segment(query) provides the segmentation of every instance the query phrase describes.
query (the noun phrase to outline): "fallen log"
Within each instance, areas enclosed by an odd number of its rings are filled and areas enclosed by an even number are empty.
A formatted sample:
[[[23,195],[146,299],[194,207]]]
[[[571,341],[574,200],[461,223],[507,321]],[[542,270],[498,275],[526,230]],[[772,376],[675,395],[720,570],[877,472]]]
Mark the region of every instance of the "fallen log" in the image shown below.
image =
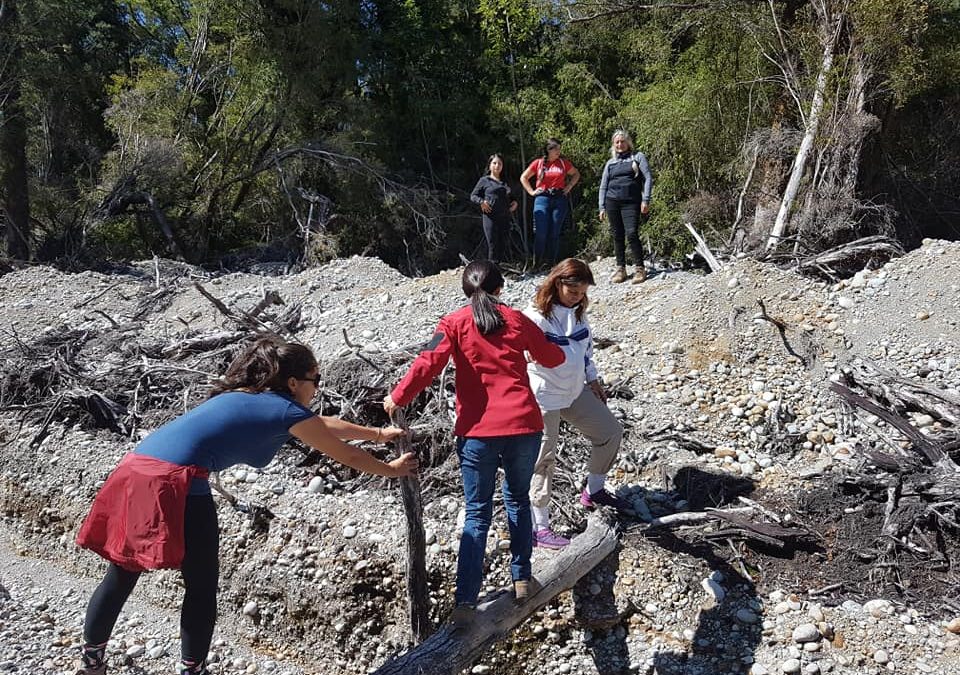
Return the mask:
[[[903,255],[904,251],[898,242],[885,236],[876,235],[855,240],[802,259],[798,261],[797,268],[802,273],[811,273],[836,278],[848,276],[865,267],[867,262],[880,263]]]
[[[559,594],[572,588],[577,581],[614,551],[618,542],[618,534],[610,515],[598,514],[590,517],[586,531],[572,540],[571,544],[555,556],[534,564],[533,576],[540,587],[535,586],[528,600],[521,604],[516,603],[511,593],[505,592],[478,604],[473,622],[463,627],[447,623],[420,645],[405,653],[392,659],[375,671],[373,675],[453,675],[468,667],[485,652],[488,647],[506,636],[513,629]]]

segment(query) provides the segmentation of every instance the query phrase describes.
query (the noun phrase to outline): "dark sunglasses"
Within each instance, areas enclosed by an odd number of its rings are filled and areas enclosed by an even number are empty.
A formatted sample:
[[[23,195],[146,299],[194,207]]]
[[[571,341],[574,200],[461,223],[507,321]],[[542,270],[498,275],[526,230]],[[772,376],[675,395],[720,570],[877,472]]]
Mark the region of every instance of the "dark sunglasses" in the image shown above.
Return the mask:
[[[295,378],[300,381],[312,382],[318,388],[320,387],[322,380],[319,374],[311,378]]]

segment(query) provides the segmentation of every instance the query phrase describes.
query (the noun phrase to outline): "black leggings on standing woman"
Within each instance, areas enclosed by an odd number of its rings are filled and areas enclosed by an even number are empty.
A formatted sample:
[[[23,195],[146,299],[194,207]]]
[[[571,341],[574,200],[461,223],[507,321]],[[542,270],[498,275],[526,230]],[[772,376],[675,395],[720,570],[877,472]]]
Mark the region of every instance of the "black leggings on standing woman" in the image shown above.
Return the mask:
[[[604,208],[609,223],[614,242],[616,260],[618,267],[626,267],[625,246],[625,239],[629,245],[637,266],[641,266],[643,262],[643,251],[638,233],[638,226],[641,204],[637,202],[606,199]]]
[[[492,216],[488,214],[482,214],[482,221],[483,229],[487,244],[488,254],[488,259],[495,262],[503,262],[505,255],[505,251],[510,229],[510,221],[509,216]]]
[[[219,534],[216,507],[211,495],[188,496],[186,501],[184,534],[185,553],[181,568],[185,589],[181,612],[181,650],[183,662],[202,663],[206,658],[211,642],[217,611],[217,590],[219,571]],[[128,571],[111,563],[106,575],[89,601],[84,624],[84,640],[89,645],[100,645],[108,641],[123,606],[139,579],[141,573]]]

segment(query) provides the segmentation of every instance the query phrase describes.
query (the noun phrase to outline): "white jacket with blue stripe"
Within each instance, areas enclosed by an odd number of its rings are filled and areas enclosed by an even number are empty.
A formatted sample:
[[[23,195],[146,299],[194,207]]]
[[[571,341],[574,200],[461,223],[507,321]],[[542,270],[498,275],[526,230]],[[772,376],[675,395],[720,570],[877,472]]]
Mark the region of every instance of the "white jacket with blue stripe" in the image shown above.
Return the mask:
[[[523,313],[539,326],[549,340],[560,346],[565,353],[566,361],[556,368],[546,368],[535,363],[528,363],[528,372],[531,388],[541,408],[545,411],[560,410],[569,407],[581,393],[586,383],[597,379],[598,375],[593,359],[593,344],[591,327],[585,316],[579,321],[576,316],[576,307],[571,309],[555,302],[550,319],[543,316],[535,306],[528,306]]]

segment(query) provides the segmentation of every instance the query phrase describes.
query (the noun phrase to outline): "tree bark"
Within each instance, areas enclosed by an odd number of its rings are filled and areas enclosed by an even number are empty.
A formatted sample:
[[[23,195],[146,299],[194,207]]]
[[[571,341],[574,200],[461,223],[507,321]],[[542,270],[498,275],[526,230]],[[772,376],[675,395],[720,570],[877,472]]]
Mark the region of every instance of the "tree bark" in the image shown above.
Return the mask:
[[[599,514],[590,518],[587,530],[576,538],[557,555],[534,566],[533,577],[540,585],[525,603],[517,604],[510,593],[502,594],[477,606],[475,619],[469,624],[460,628],[446,623],[421,645],[381,666],[373,675],[455,675],[471,665],[491,645],[504,637],[514,628],[560,593],[573,587],[579,579],[614,551],[618,542],[618,535],[613,523],[607,516]]]
[[[419,478],[415,476],[400,479],[400,490],[406,518],[407,550],[407,584],[408,610],[413,640],[419,644],[430,635],[432,628],[429,618],[429,595],[425,556],[426,543],[423,522],[422,497]],[[415,451],[407,435],[397,441],[398,454]],[[404,430],[408,430],[404,411],[398,409],[394,414],[395,423]]]
[[[799,191],[800,185],[819,127],[823,107],[828,76],[832,67],[839,28],[838,22],[832,22],[828,27],[829,32],[824,39],[822,59],[813,94],[805,132],[792,167],[791,174],[783,195],[778,213],[766,245],[767,250],[772,249],[779,244],[788,223],[793,205]]]
[[[6,53],[0,53],[0,64],[6,58],[6,67],[0,77],[0,186],[4,196],[3,211],[7,252],[11,258],[26,260],[30,258],[30,216],[26,153],[27,132],[25,115],[20,104],[20,87],[22,52],[19,34],[20,28],[16,0],[5,0],[0,6],[0,44],[6,45]]]

